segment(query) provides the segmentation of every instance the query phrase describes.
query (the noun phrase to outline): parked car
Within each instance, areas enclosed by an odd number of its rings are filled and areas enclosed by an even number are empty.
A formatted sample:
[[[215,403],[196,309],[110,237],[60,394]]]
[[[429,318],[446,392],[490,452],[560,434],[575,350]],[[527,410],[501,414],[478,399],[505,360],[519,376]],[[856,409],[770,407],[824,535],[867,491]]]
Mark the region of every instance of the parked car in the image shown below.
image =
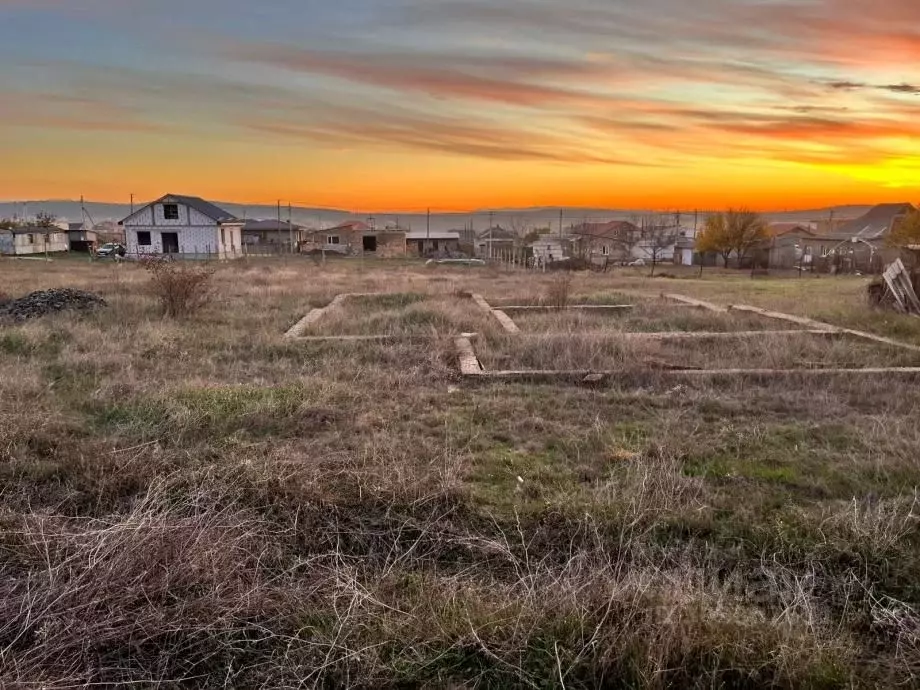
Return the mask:
[[[97,252],[97,256],[102,258],[109,257],[115,258],[115,256],[124,257],[126,253],[126,249],[123,245],[116,243],[107,243],[101,246]]]
[[[631,267],[642,267],[646,266],[646,262],[645,260],[640,258],[628,263],[627,265]]]

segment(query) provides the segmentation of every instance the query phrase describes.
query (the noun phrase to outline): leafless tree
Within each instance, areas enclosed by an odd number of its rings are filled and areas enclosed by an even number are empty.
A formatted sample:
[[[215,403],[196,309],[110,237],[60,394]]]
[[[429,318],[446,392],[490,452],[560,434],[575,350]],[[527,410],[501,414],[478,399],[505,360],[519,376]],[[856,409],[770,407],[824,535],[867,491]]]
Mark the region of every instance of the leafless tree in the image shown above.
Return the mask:
[[[656,268],[668,251],[672,250],[679,236],[679,227],[673,224],[670,217],[650,215],[643,218],[640,228],[640,233],[639,245],[643,253],[647,256],[651,263],[650,276],[654,276]]]

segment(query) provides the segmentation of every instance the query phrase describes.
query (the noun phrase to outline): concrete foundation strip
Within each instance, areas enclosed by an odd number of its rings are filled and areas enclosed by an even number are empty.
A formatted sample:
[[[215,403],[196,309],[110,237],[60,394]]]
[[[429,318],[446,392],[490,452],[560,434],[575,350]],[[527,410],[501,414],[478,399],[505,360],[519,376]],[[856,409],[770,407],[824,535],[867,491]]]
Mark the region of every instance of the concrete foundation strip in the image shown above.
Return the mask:
[[[507,314],[499,309],[492,308],[486,300],[480,294],[473,294],[472,298],[477,305],[486,312],[491,313],[508,333],[516,334],[520,333],[520,329]]]
[[[292,338],[303,339],[303,333],[312,325],[329,312],[339,309],[343,305],[346,300],[354,298],[383,296],[388,293],[343,293],[338,295],[325,307],[313,309],[308,313],[285,333],[285,338]],[[340,339],[345,338],[342,336],[336,336]]]
[[[568,305],[564,307],[557,307],[545,305],[520,305],[502,306],[498,308],[506,311],[530,310],[541,311],[557,311],[580,310],[605,310],[626,311],[635,309],[635,305],[617,304],[619,305]]]
[[[466,334],[455,339],[455,345],[458,352],[461,374],[465,376],[479,376],[483,374],[482,367],[476,355],[472,345],[470,334]]]
[[[728,331],[724,332],[706,331],[629,332],[604,331],[581,333],[573,334],[581,338],[592,338],[665,341],[666,340],[708,340],[753,339],[765,337],[810,336],[836,337],[844,334],[842,332],[820,329],[797,330],[790,329],[786,330],[742,331]],[[523,333],[522,338],[572,338],[573,333]]]
[[[788,378],[818,378],[839,376],[868,375],[876,376],[885,375],[897,375],[920,379],[920,367],[901,367],[901,368],[767,369],[656,370],[631,371],[627,370],[515,370],[481,371],[469,374],[483,380],[541,381],[568,380],[581,380],[587,382],[612,381],[621,381],[625,382],[652,377],[682,380],[732,378],[767,379]]]
[[[765,317],[803,325],[808,327],[851,336],[915,352],[920,352],[920,346],[915,345],[857,330],[845,328],[803,317],[796,316],[745,305],[734,305],[729,308],[734,311],[740,311],[758,314]]]
[[[662,297],[691,306],[700,308],[717,313],[728,313],[728,308],[717,305],[713,303],[677,294],[663,294]]]

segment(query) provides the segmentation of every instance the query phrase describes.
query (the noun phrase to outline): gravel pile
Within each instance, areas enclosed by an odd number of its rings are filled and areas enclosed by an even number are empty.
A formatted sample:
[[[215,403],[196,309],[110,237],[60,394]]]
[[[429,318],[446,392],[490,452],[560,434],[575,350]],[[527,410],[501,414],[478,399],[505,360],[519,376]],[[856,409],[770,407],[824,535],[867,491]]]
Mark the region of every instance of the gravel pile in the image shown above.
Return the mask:
[[[35,292],[20,298],[0,303],[0,320],[11,320],[19,322],[66,310],[87,311],[106,306],[105,300],[97,295],[84,291],[68,288],[57,288]]]

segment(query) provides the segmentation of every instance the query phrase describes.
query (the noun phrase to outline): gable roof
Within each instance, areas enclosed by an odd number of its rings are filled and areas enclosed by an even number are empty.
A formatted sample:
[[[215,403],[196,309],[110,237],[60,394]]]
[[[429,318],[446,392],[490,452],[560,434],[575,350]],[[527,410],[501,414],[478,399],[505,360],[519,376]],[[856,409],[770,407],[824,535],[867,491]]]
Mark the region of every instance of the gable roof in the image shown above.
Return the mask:
[[[119,222],[119,226],[142,211],[158,203],[161,203],[167,200],[188,206],[192,208],[214,221],[220,223],[236,223],[243,222],[225,210],[199,197],[186,195],[167,194],[145,205],[130,215]]]
[[[215,205],[199,197],[170,194],[166,197],[170,197],[179,203],[184,204],[198,211],[212,220],[219,222],[235,222],[239,220],[235,216]]]
[[[590,238],[608,238],[612,239],[620,237],[625,232],[631,232],[639,230],[638,226],[628,221],[618,220],[603,223],[599,222],[589,222],[583,223],[572,228],[571,233]]]
[[[867,240],[879,239],[890,231],[897,221],[916,208],[910,203],[896,203],[894,204],[881,204],[874,207],[864,215],[843,225],[826,237],[846,241],[855,238]]]
[[[517,239],[517,235],[512,230],[508,230],[497,225],[479,233],[479,239],[487,241],[491,239],[493,241],[504,241]]]
[[[778,223],[772,223],[767,226],[767,237],[781,237],[792,234],[801,235],[807,234],[812,236],[816,235],[814,229],[810,227],[806,224],[790,222],[782,222]]]
[[[347,221],[335,226],[318,232],[341,231],[368,231],[371,229],[369,225],[361,221],[353,220],[355,221]]]
[[[279,221],[274,219],[260,220],[251,219],[245,222],[243,232],[264,231],[282,231],[286,232],[292,230],[297,231],[305,229],[304,227],[295,223],[288,223],[288,221]]]

